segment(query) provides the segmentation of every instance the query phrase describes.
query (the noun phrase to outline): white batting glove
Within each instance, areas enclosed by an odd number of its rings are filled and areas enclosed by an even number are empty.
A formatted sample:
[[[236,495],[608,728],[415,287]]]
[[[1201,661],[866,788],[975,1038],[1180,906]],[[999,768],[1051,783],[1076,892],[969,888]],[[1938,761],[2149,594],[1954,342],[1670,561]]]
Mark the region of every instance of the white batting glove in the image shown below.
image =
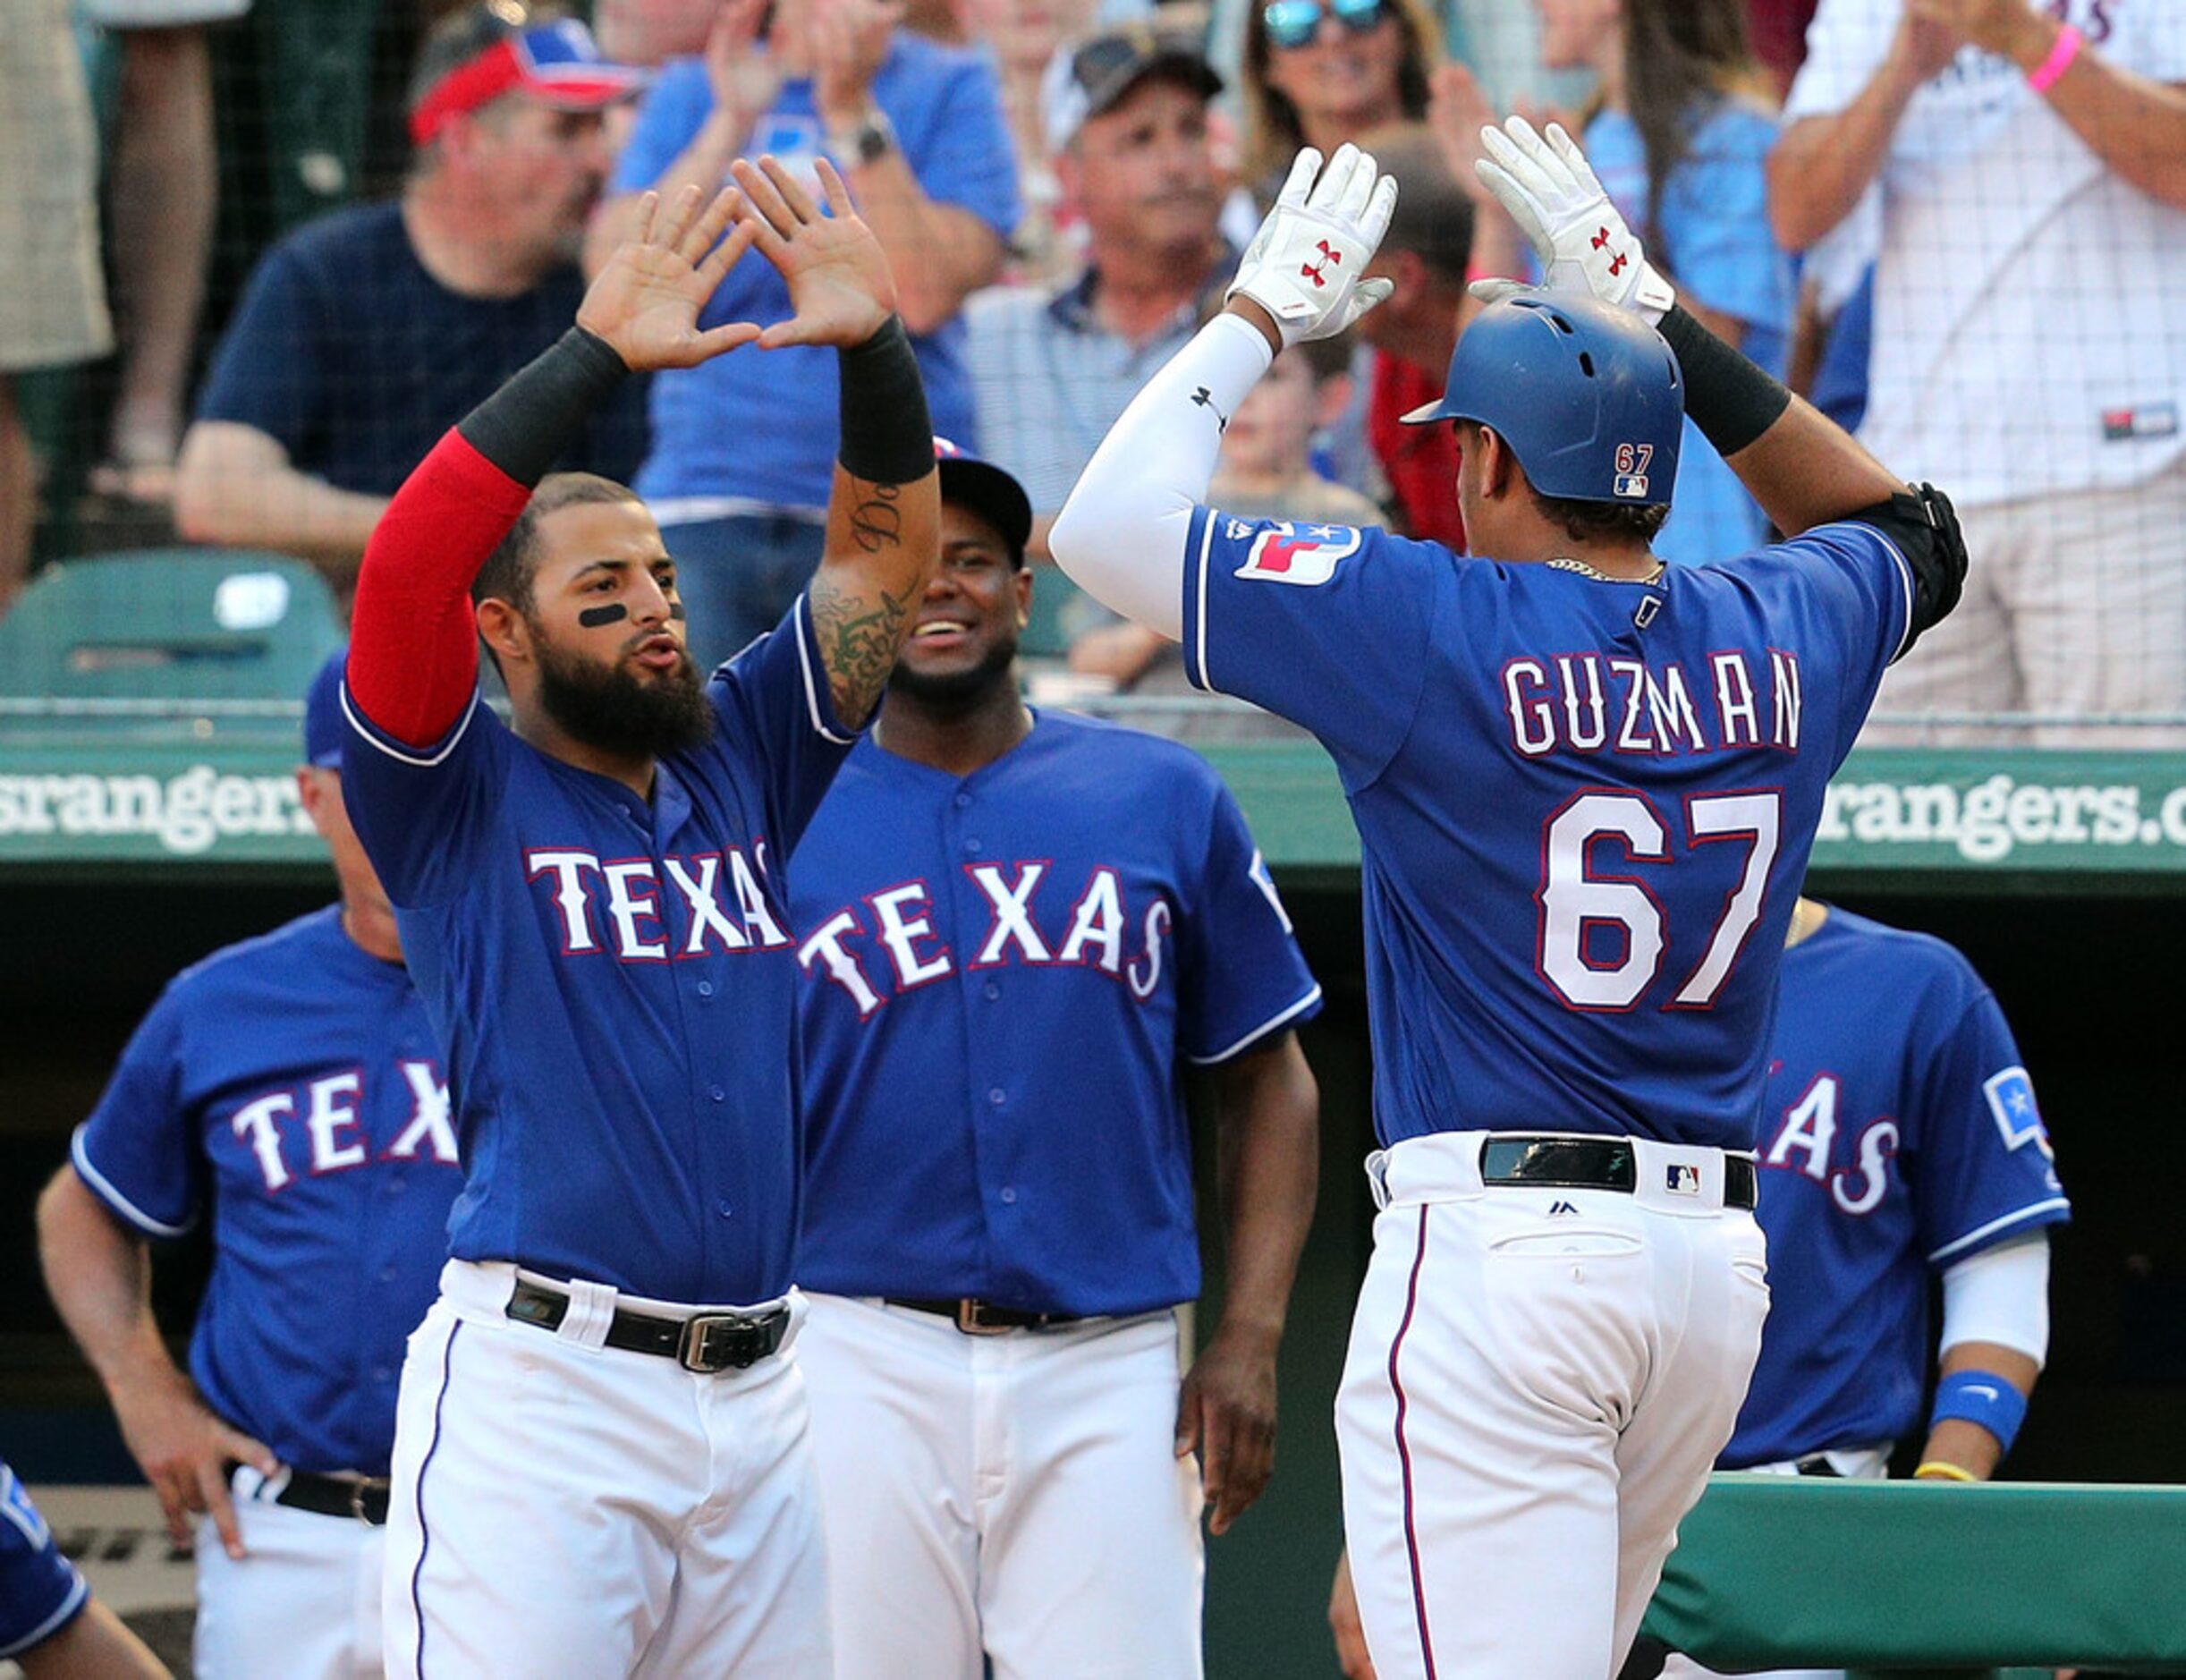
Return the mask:
[[[1589,293],[1606,302],[1632,310],[1657,325],[1676,301],[1674,289],[1648,261],[1640,242],[1612,203],[1580,150],[1559,124],[1550,123],[1545,139],[1523,117],[1512,115],[1501,129],[1490,126],[1480,131],[1488,157],[1475,163],[1476,172],[1526,234],[1543,266],[1550,290]]]
[[[1277,322],[1285,345],[1337,335],[1393,292],[1393,281],[1360,279],[1387,230],[1398,193],[1394,178],[1378,176],[1374,158],[1348,143],[1340,146],[1324,170],[1320,153],[1308,147],[1298,154],[1284,186],[1246,252],[1224,301],[1242,294],[1263,307]]]

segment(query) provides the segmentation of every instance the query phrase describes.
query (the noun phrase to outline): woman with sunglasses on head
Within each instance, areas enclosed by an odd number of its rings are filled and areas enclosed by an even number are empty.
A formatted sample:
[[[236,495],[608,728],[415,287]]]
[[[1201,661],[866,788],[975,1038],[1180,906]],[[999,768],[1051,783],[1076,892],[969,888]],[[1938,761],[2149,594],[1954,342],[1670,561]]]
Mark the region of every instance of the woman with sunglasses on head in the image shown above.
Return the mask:
[[[1269,200],[1299,148],[1311,146],[1330,157],[1339,145],[1388,123],[1424,119],[1430,97],[1429,81],[1441,56],[1438,29],[1422,0],[1262,0],[1250,10],[1243,55],[1243,96],[1248,123],[1244,179]]]
[[[1792,267],[1767,223],[1765,160],[1779,130],[1771,83],[1748,42],[1745,0],[1539,0],[1545,68],[1592,68],[1599,80],[1580,140],[1611,199],[1646,242],[1652,262],[1673,277],[1682,301],[1721,337],[1775,378],[1784,375],[1796,300]],[[1702,563],[1744,552],[1766,539],[1767,522],[1733,475],[1688,420],[1673,514],[1653,547],[1665,560]]]

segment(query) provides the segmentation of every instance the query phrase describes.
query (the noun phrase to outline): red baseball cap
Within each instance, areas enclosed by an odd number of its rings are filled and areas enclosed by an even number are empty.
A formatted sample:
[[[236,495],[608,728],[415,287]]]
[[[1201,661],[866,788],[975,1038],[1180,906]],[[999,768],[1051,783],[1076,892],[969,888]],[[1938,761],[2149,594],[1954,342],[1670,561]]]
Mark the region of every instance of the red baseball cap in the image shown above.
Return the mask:
[[[411,89],[409,127],[412,143],[422,145],[433,139],[451,117],[475,111],[510,92],[521,92],[558,110],[597,110],[640,91],[646,79],[642,71],[606,61],[585,24],[572,18],[525,23],[521,8],[504,4],[477,6],[428,39]]]

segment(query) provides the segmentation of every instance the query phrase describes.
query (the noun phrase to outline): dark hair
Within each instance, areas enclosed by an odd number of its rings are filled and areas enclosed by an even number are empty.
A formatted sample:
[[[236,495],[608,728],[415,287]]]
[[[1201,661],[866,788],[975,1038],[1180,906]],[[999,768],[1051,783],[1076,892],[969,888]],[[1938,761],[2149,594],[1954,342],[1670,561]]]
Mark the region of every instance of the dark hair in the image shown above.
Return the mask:
[[[1688,155],[1693,132],[1724,100],[1741,96],[1773,106],[1767,73],[1751,49],[1746,20],[1747,0],[1623,0],[1625,98],[1643,144],[1648,178],[1648,197],[1642,238],[1652,243],[1658,238],[1662,201],[1669,177]]]
[[[1355,330],[1348,330],[1330,337],[1306,341],[1291,348],[1308,366],[1317,386],[1331,379],[1349,373],[1354,358],[1357,342]]]
[[[1558,526],[1575,541],[1649,544],[1660,531],[1672,510],[1667,503],[1642,506],[1596,501],[1546,496],[1533,490],[1534,504],[1543,516]]]
[[[1267,76],[1272,50],[1262,15],[1266,0],[1249,0],[1243,50],[1242,100],[1246,123],[1245,177],[1248,186],[1272,181],[1271,192],[1305,140],[1301,119],[1292,100],[1270,84]],[[1434,19],[1422,0],[1388,0],[1389,8],[1405,40],[1398,69],[1398,89],[1402,117],[1414,122],[1425,119],[1431,97],[1430,77],[1440,58],[1440,37]]]
[[[1469,271],[1473,240],[1474,209],[1471,199],[1452,174],[1440,142],[1423,123],[1410,122],[1383,125],[1359,138],[1357,143],[1374,157],[1379,172],[1396,180],[1399,193],[1384,248],[1412,252],[1451,287],[1462,287]]]
[[[546,517],[564,507],[580,505],[640,504],[640,498],[626,486],[589,472],[555,472],[540,482],[513,524],[480,568],[470,589],[473,604],[499,598],[528,616],[533,609],[538,526]]]

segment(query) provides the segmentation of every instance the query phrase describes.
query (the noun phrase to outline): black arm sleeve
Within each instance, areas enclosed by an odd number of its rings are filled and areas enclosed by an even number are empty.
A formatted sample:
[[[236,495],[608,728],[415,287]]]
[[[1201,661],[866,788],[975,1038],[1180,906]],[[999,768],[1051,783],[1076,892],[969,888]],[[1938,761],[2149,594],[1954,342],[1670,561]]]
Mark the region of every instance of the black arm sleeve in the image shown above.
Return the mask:
[[[907,332],[899,317],[893,316],[867,342],[838,352],[840,404],[840,465],[854,478],[871,483],[904,484],[917,481],[936,470],[934,438],[921,375]]]
[[[1786,411],[1792,402],[1791,391],[1707,328],[1680,304],[1667,313],[1658,329],[1677,357],[1683,380],[1686,412],[1716,451],[1726,458],[1753,443]]]
[[[1849,515],[1849,520],[1873,527],[1896,545],[1911,566],[1915,584],[1911,619],[1904,646],[1908,651],[1921,633],[1948,615],[1959,602],[1970,560],[1953,507],[1945,495],[1925,482],[1874,506]]]
[[[578,437],[595,409],[629,373],[620,355],[603,340],[581,327],[572,327],[556,343],[507,380],[457,426],[464,439],[510,478],[525,486],[535,485]]]

